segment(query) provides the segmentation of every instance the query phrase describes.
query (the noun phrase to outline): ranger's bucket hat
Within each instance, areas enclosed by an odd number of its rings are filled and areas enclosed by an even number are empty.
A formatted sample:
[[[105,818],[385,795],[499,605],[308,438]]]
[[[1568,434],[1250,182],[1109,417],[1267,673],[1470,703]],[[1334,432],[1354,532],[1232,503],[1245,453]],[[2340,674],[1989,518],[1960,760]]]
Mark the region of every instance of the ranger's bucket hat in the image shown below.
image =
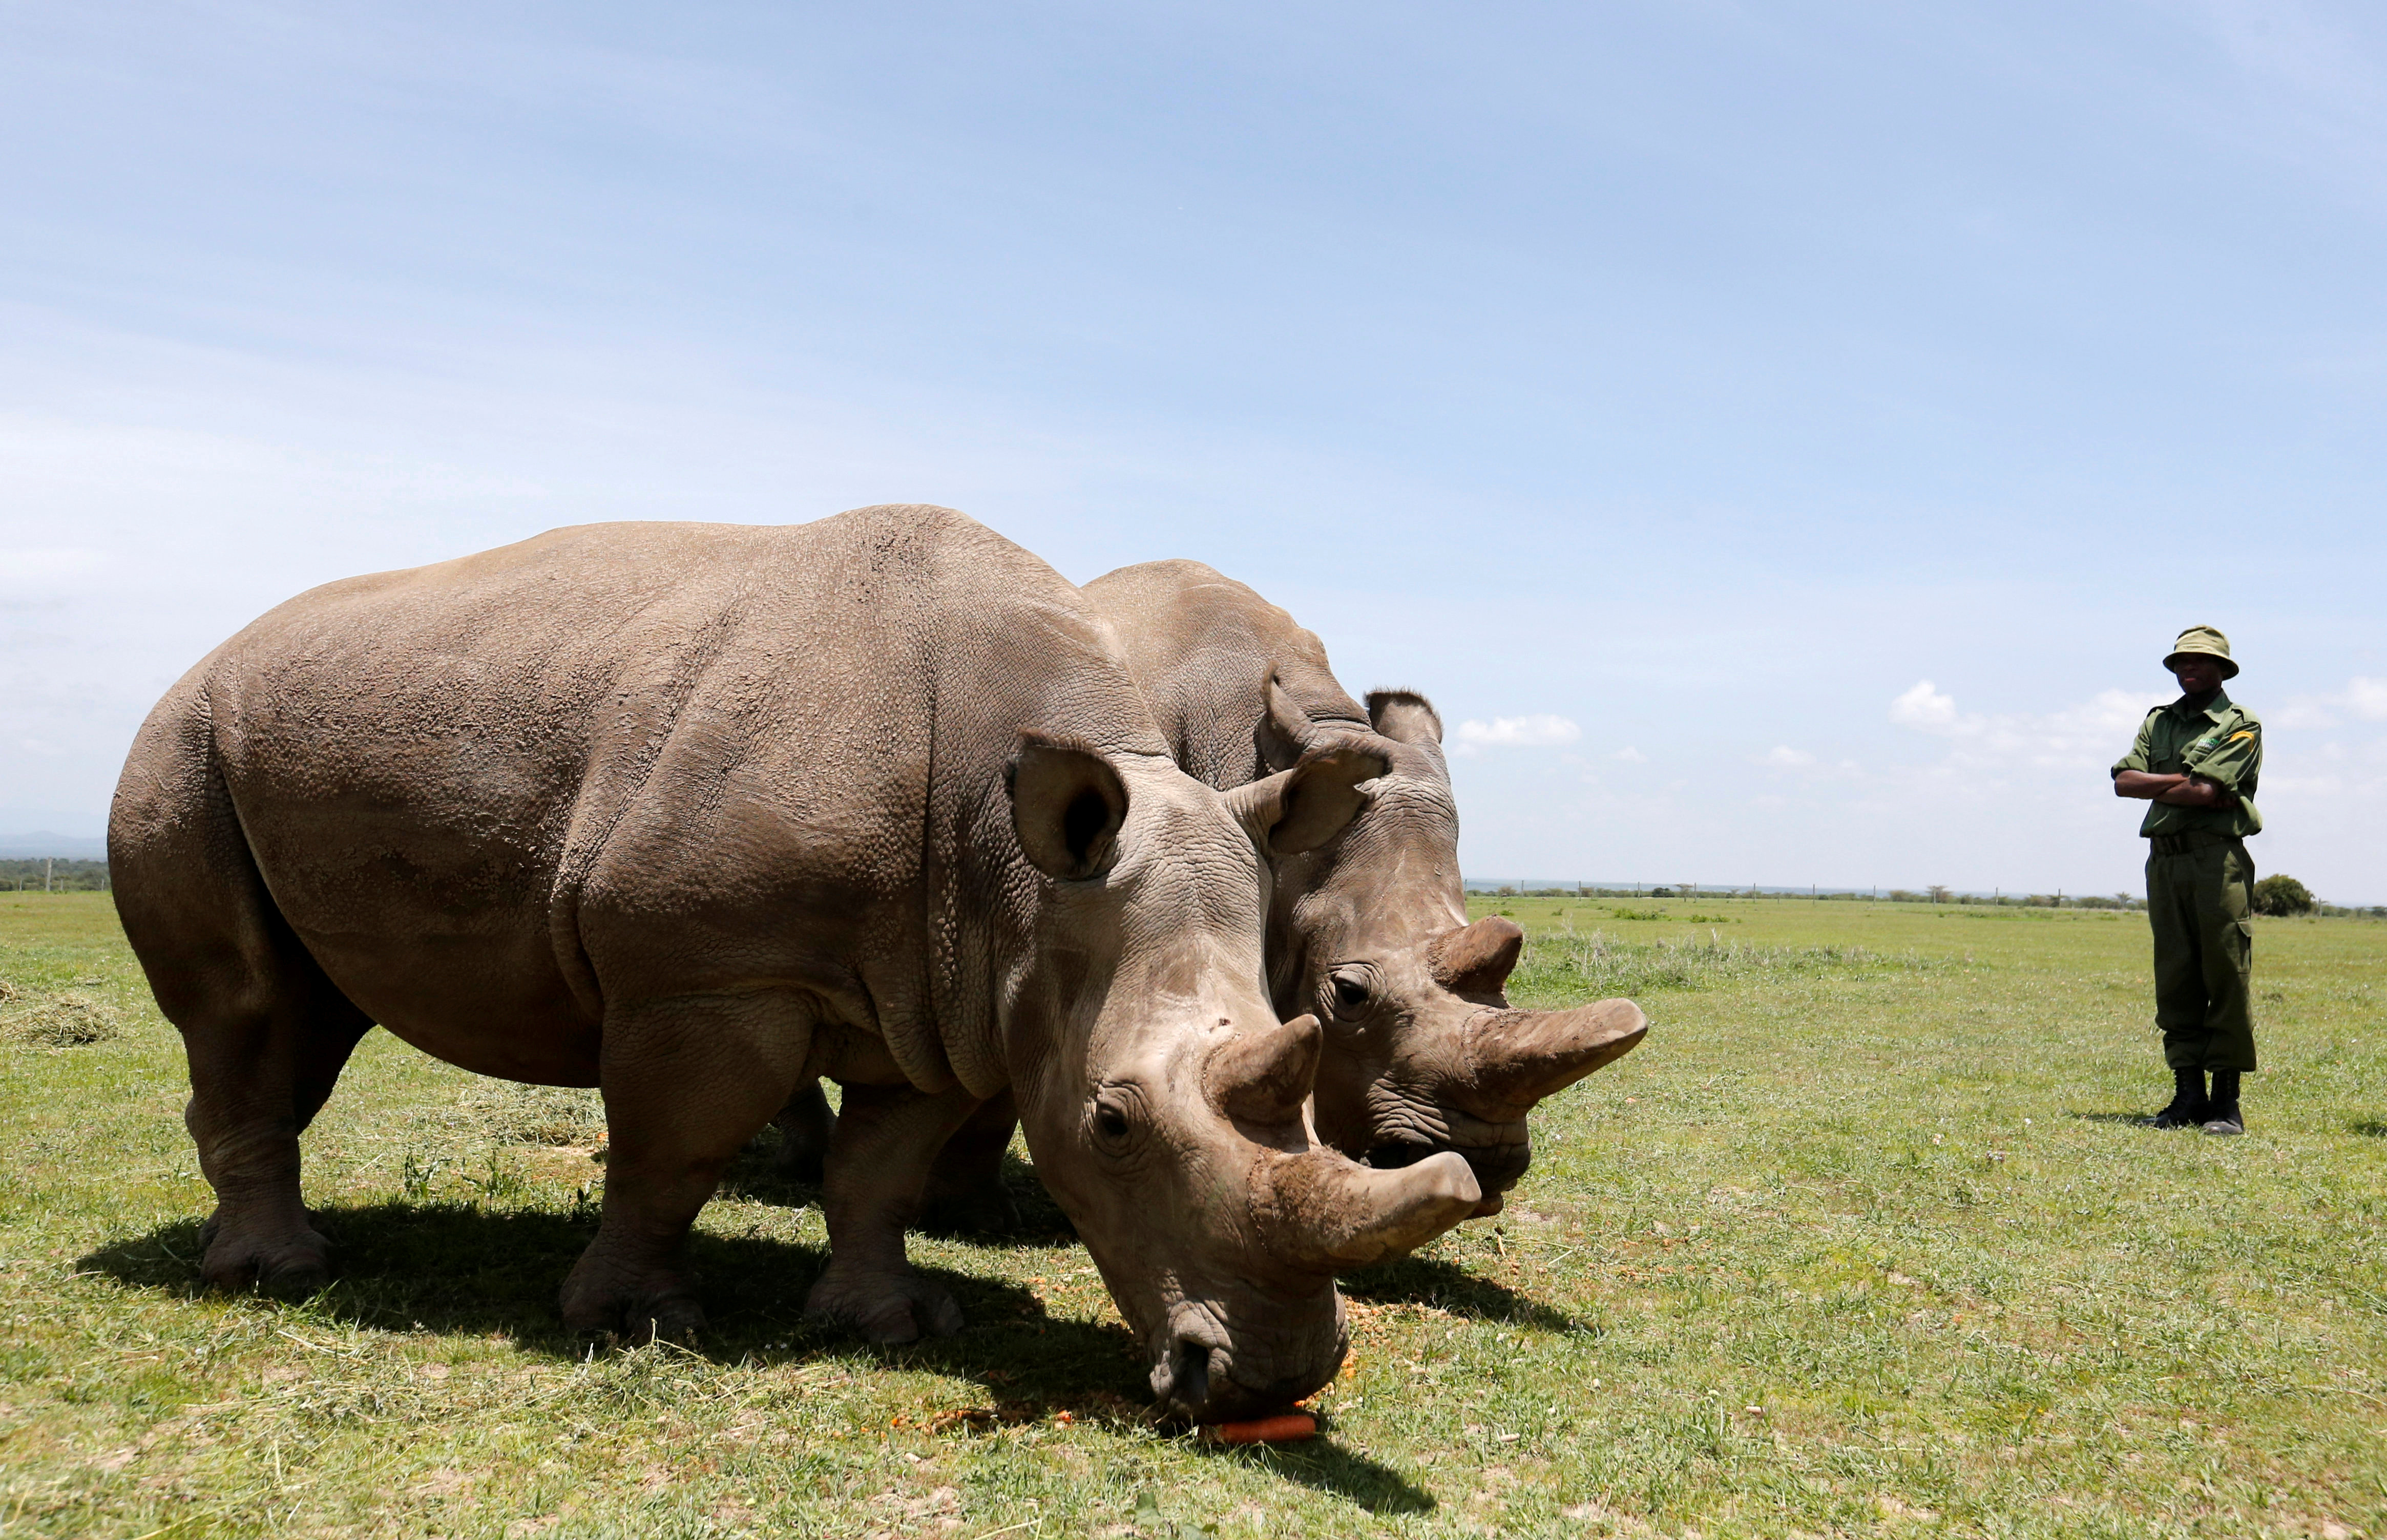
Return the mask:
[[[2220,675],[2224,680],[2236,676],[2239,666],[2231,660],[2227,637],[2217,629],[2210,626],[2197,625],[2184,630],[2177,638],[2173,650],[2164,660],[2166,668],[2171,668],[2182,655],[2194,654],[2211,656],[2218,661]]]

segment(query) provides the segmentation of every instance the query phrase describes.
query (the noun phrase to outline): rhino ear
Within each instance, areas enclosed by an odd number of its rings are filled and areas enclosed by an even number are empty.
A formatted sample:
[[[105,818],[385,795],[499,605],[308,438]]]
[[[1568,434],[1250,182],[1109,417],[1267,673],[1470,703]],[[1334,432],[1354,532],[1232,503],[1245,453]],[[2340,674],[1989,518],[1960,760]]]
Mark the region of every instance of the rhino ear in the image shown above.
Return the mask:
[[[1367,802],[1359,783],[1385,775],[1390,765],[1383,754],[1347,739],[1307,756],[1295,768],[1223,793],[1226,803],[1265,853],[1286,856],[1316,849],[1338,835]]]
[[[1398,689],[1370,690],[1366,699],[1370,720],[1377,732],[1386,738],[1408,744],[1441,743],[1443,727],[1437,713],[1424,696],[1413,691]]]
[[[1128,793],[1117,771],[1099,752],[1084,745],[1026,734],[1005,770],[1016,834],[1029,861],[1048,876],[1062,880],[1084,879],[1106,870],[1117,854],[1117,837],[1128,810]]]
[[[1262,761],[1271,771],[1282,772],[1295,767],[1318,736],[1317,727],[1272,672],[1265,687],[1267,712],[1255,732]]]

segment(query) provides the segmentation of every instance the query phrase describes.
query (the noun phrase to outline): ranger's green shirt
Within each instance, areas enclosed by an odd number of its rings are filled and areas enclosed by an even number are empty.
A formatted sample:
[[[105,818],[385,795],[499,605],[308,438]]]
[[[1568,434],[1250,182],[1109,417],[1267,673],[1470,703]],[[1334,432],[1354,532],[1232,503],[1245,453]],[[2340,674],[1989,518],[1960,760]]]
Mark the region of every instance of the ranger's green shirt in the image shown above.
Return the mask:
[[[2257,718],[2220,691],[2204,710],[2191,706],[2184,698],[2149,711],[2130,752],[2112,768],[2115,776],[2127,769],[2156,774],[2192,774],[2216,783],[2241,799],[2237,807],[2204,809],[2151,802],[2140,832],[2148,837],[2203,831],[2242,836],[2259,832],[2263,825],[2254,804],[2261,762],[2261,726]]]

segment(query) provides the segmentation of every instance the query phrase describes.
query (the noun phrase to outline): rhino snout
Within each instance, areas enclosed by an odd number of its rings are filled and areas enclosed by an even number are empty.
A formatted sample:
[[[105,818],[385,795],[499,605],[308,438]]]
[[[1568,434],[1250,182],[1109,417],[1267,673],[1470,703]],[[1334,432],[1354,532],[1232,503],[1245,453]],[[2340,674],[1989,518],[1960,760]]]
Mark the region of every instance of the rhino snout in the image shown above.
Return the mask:
[[[1446,1150],[1460,1155],[1474,1176],[1483,1198],[1470,1218],[1482,1218],[1501,1212],[1506,1193],[1516,1186],[1530,1168],[1532,1156],[1531,1136],[1523,1122],[1494,1125],[1466,1118],[1474,1128],[1447,1130],[1442,1139],[1427,1142],[1399,1138],[1377,1144],[1368,1152],[1365,1163],[1373,1169],[1404,1169]]]
[[[1214,1308],[1190,1301],[1170,1313],[1170,1327],[1149,1376],[1159,1409],[1205,1423],[1258,1417],[1282,1411],[1326,1384],[1340,1368],[1346,1348],[1338,1300],[1309,1327],[1237,1333]]]

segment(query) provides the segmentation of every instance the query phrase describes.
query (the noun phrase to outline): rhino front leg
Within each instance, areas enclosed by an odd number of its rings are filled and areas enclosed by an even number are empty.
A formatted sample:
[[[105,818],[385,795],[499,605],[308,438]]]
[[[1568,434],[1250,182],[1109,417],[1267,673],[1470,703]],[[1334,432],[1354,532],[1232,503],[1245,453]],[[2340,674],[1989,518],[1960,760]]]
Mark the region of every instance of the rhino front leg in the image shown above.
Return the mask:
[[[925,1182],[940,1150],[979,1105],[979,1100],[958,1086],[933,1096],[909,1087],[846,1086],[823,1182],[822,1205],[831,1244],[831,1263],[807,1296],[807,1316],[851,1327],[873,1342],[892,1344],[960,1331],[962,1314],[947,1291],[913,1270],[904,1253],[904,1231],[917,1213]]]
[[[798,1077],[810,1032],[776,1016],[769,1001],[748,998],[720,1001],[679,999],[667,1005],[606,1016],[600,1074],[611,1139],[599,1233],[571,1271],[561,1295],[564,1322],[575,1331],[618,1332],[633,1342],[694,1339],[705,1322],[683,1258],[687,1233],[726,1167],[779,1108]]]

